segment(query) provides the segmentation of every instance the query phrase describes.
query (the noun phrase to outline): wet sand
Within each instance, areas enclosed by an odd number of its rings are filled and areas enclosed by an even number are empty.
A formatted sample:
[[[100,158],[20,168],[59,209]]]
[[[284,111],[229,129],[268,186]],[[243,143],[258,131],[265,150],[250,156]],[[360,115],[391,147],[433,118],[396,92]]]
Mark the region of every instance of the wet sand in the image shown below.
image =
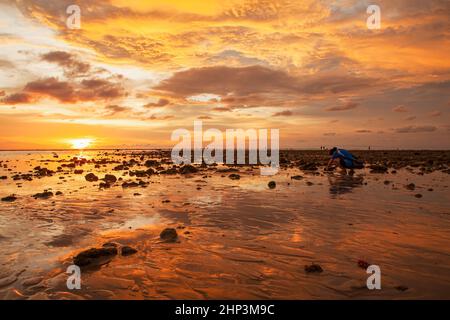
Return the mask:
[[[328,155],[319,151],[291,151],[281,153],[282,168],[276,176],[262,177],[257,166],[203,166],[172,168],[168,152],[118,151],[12,152],[0,151],[0,299],[345,299],[450,299],[450,207],[449,176],[450,152],[387,151],[355,152],[366,161],[366,168],[351,175],[323,171]],[[68,290],[66,269],[78,254],[90,248],[101,248],[107,242],[117,245],[118,253],[82,268],[81,290]],[[383,289],[370,291],[366,288],[367,271],[357,264],[362,261],[381,266]],[[179,236],[175,242],[164,242],[159,235],[165,228],[174,228]],[[323,272],[305,272],[305,266],[319,264]],[[136,253],[121,255],[124,245],[136,249]],[[89,173],[101,179],[107,174],[116,176],[96,181]]]

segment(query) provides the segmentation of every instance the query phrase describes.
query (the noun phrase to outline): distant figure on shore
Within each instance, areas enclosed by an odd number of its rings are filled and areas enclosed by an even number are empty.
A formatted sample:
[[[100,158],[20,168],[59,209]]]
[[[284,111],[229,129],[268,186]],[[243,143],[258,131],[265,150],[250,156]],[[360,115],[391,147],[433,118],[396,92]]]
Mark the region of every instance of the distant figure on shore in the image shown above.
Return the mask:
[[[344,149],[338,149],[337,147],[333,147],[333,148],[329,150],[330,159],[327,165],[326,170],[329,170],[330,165],[334,162],[338,162],[338,164],[346,173],[346,168],[351,170],[356,169],[360,169],[364,168],[364,164],[348,151]]]

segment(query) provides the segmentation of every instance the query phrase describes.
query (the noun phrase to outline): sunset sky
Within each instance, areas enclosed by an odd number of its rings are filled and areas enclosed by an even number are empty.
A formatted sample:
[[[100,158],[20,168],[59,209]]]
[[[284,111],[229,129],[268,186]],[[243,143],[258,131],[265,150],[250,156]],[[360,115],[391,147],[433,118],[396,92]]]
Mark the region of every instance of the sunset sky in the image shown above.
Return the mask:
[[[178,1],[72,0],[0,0],[0,149],[69,148],[74,139],[93,139],[92,147],[135,148],[171,147],[170,134],[179,127],[192,130],[194,120],[202,119],[204,128],[280,129],[281,148],[316,148],[322,145],[357,148],[450,148],[450,0],[321,0]],[[366,9],[371,3],[381,6],[381,30],[368,30]],[[81,7],[81,29],[68,29],[66,9],[72,3]]]

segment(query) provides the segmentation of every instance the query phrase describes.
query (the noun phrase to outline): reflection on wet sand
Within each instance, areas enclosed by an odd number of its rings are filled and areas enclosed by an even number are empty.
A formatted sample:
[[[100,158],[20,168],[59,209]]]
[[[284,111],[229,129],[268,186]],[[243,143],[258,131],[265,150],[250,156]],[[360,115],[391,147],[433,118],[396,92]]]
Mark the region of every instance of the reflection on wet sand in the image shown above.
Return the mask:
[[[322,168],[315,170],[301,170],[295,159],[274,177],[261,177],[257,168],[219,167],[174,168],[166,157],[149,154],[86,152],[82,161],[69,152],[59,154],[57,159],[46,153],[0,153],[1,169],[0,194],[2,198],[13,194],[16,200],[0,202],[0,299],[232,299],[381,298],[393,299],[412,298],[448,298],[450,290],[450,214],[447,165],[436,162],[440,169],[425,173],[421,168],[405,170],[397,168],[395,173],[375,174],[363,169],[350,176],[325,173]],[[357,264],[360,260],[379,265],[382,271],[382,291],[369,291],[365,285],[368,274]],[[75,260],[83,264],[81,290],[68,290],[66,270]],[[165,241],[160,234],[167,228],[175,229],[177,236],[173,241]],[[323,273],[305,272],[305,265],[319,264]],[[44,191],[53,193],[48,198],[36,198],[31,196]],[[84,177],[91,172],[100,180],[89,181]],[[231,173],[241,175],[237,181],[228,177]],[[273,190],[267,184],[272,180],[277,183]],[[117,250],[109,249],[112,242]],[[104,179],[107,174],[116,178]]]
[[[352,192],[354,188],[362,187],[365,178],[361,175],[339,174],[328,174],[328,181],[330,185],[329,192],[333,196],[344,194]]]

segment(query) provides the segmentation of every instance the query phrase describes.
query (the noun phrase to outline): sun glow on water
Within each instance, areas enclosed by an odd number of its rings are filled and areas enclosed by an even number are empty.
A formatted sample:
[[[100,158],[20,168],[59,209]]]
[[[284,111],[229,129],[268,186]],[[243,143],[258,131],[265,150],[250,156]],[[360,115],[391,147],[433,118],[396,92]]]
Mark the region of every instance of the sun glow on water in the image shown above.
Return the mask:
[[[71,145],[72,149],[84,149],[92,145],[92,144],[94,140],[89,138],[85,138],[83,139],[73,139],[69,140],[69,142]]]

